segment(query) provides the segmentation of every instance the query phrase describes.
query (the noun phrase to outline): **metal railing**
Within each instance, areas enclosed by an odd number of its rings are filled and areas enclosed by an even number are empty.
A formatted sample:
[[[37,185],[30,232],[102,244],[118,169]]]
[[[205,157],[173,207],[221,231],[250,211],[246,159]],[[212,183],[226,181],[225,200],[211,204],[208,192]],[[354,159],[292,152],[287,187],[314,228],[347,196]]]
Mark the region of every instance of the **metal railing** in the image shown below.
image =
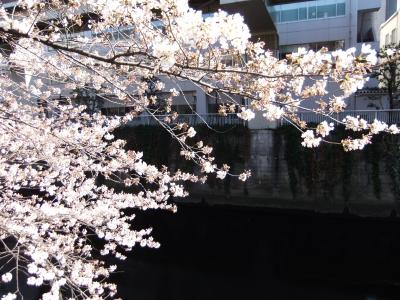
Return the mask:
[[[216,113],[212,113],[208,114],[181,114],[175,119],[170,124],[186,123],[191,126],[202,125],[216,126],[235,125],[240,125],[244,126],[248,123],[238,117],[237,114],[231,113],[226,116],[222,116]],[[134,126],[159,125],[159,123],[153,116],[147,115],[142,115],[135,118],[126,125],[129,126]],[[164,115],[157,115],[157,119],[163,121],[168,116]]]
[[[388,109],[386,110],[349,110],[342,112],[338,113],[334,113],[329,116],[313,113],[315,112],[298,112],[297,115],[301,120],[307,123],[319,123],[324,121],[336,123],[341,122],[347,116],[359,117],[364,119],[370,123],[376,119],[384,122],[388,124],[400,124],[400,109]],[[282,119],[280,125],[285,125],[290,123],[287,121]]]
[[[359,117],[364,119],[370,123],[376,119],[384,122],[388,124],[400,124],[400,109],[395,109],[391,110],[351,110],[329,115],[323,115],[312,112],[298,112],[297,115],[299,119],[308,123],[320,123],[324,121],[336,123],[341,122],[347,116]],[[248,126],[248,122],[241,119],[234,113],[229,114],[225,117],[215,113],[208,114],[181,114],[170,124],[186,123],[192,126],[201,125],[218,126],[235,125]],[[127,126],[155,126],[160,124],[153,116],[147,115],[140,115],[128,123]],[[283,119],[277,122],[277,127],[290,124],[287,120]],[[157,118],[162,121],[168,116],[165,115],[157,115]]]

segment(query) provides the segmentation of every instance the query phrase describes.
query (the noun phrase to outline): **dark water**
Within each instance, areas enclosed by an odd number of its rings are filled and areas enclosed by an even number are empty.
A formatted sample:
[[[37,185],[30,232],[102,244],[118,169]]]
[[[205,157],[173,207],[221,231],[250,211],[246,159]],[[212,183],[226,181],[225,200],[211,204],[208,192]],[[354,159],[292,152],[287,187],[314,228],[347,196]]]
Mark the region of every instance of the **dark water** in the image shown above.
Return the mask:
[[[320,214],[307,211],[259,208],[179,204],[178,214],[160,211],[141,212],[136,219],[136,227],[153,226],[155,238],[163,244],[159,250],[136,248],[120,268],[121,272],[113,275],[111,280],[118,283],[121,298],[127,300],[239,300],[246,299],[291,300],[383,300],[400,299],[400,219],[395,217],[379,218],[367,218],[344,214]],[[39,299],[38,291],[31,291],[23,298],[27,300]]]
[[[273,209],[257,209],[233,207],[214,207],[203,205],[181,205],[177,214],[162,212],[147,212],[139,216],[137,222],[143,226],[150,225],[154,227],[154,236],[163,244],[159,250],[136,249],[123,267],[124,273],[114,275],[113,279],[119,283],[120,294],[125,299],[151,300],[156,299],[168,300],[227,299],[369,299],[400,299],[400,221],[395,218],[365,218],[348,215],[323,215],[310,212]]]

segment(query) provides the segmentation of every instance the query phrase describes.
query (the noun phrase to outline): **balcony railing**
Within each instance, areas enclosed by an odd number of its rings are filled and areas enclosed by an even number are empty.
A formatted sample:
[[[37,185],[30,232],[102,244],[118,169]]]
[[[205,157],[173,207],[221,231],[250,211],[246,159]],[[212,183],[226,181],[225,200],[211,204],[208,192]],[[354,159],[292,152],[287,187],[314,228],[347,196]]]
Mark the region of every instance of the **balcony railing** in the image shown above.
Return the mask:
[[[203,125],[216,126],[235,125],[239,125],[246,126],[246,122],[238,117],[236,114],[229,114],[226,116],[222,116],[218,114],[214,113],[208,114],[180,114],[176,119],[171,122],[172,124],[185,123],[189,124],[190,126]],[[142,126],[151,125],[159,125],[159,123],[153,116],[147,115],[142,115],[135,118],[127,124],[130,126],[137,126],[144,125]],[[163,121],[167,116],[163,115],[157,115],[157,119]]]
[[[323,115],[312,112],[298,112],[297,115],[301,120],[310,123],[319,123],[323,121],[337,123],[342,121],[347,116],[359,117],[364,119],[370,123],[376,119],[384,122],[388,124],[400,124],[400,109],[395,109],[391,110],[351,110],[339,113],[335,113],[330,115]],[[248,126],[248,122],[241,119],[234,113],[224,116],[214,113],[208,114],[180,114],[171,124],[186,123],[192,126],[201,125],[218,126],[235,125]],[[159,122],[149,115],[142,115],[135,118],[127,124],[130,126],[155,126],[159,125]],[[290,124],[287,120],[281,119],[276,124],[277,127]],[[159,115],[156,117],[160,120],[164,120],[167,115]]]
[[[376,119],[384,122],[388,124],[400,124],[400,109],[389,109],[387,110],[349,110],[339,113],[335,113],[329,116],[326,116],[312,112],[298,112],[297,115],[301,120],[310,123],[319,123],[323,121],[337,123],[337,120],[341,121],[347,116],[359,117],[364,119],[370,123]],[[290,123],[287,121],[282,119],[279,125],[284,125]]]

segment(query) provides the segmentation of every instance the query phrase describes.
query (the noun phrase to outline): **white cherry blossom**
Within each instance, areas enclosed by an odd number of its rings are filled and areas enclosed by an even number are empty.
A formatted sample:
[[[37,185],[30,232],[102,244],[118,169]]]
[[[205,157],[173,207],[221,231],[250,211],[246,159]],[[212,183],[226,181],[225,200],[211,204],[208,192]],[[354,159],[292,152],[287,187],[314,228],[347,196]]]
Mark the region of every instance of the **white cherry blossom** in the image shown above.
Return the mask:
[[[301,136],[303,139],[302,146],[310,148],[318,147],[320,143],[323,140],[319,137],[315,137],[314,132],[311,130],[306,130]]]
[[[3,282],[15,280],[20,272],[27,273],[27,284],[36,287],[45,285],[50,288],[41,299],[58,299],[71,291],[76,299],[109,299],[116,295],[118,288],[107,280],[116,266],[108,266],[102,256],[108,255],[124,261],[135,246],[157,248],[161,245],[151,237],[152,229],[136,229],[134,211],[156,209],[176,211],[177,207],[168,200],[172,197],[187,197],[184,182],[205,182],[210,175],[221,179],[231,175],[244,182],[252,175],[248,169],[238,175],[229,173],[229,166],[215,163],[212,146],[198,139],[195,128],[180,120],[174,105],[174,98],[185,96],[183,86],[224,99],[219,111],[224,115],[231,114],[251,123],[258,112],[268,120],[286,119],[302,131],[303,147],[317,147],[334,127],[325,121],[312,130],[296,113],[305,109],[332,118],[346,107],[345,98],[363,86],[376,60],[375,52],[365,45],[360,54],[353,49],[328,52],[326,48],[316,52],[301,49],[280,61],[260,42],[252,43],[250,32],[241,15],[218,11],[204,19],[202,13],[190,8],[187,0],[25,0],[17,2],[15,8],[0,7],[0,35],[2,46],[1,64],[8,68],[0,77],[0,204],[2,213],[0,217],[0,238],[3,242],[2,257],[15,267],[11,273],[1,274]],[[137,120],[138,116],[147,116],[176,141],[181,155],[199,168],[195,172],[171,171],[166,167],[153,165],[145,161],[141,149],[127,150],[126,142],[116,137],[115,130]],[[343,121],[346,129],[357,132],[362,138],[338,140],[346,151],[363,149],[379,131],[398,135],[399,127],[376,121],[371,124],[360,118],[348,116]],[[120,116],[108,116],[101,113],[99,105],[102,101],[124,111]],[[327,82],[336,86],[338,91],[334,96],[328,95]],[[100,239],[104,245],[101,249],[94,249],[92,239]],[[321,98],[320,107],[309,109],[316,98]],[[1,300],[16,299],[16,293],[8,293]],[[94,18],[83,17],[83,12],[89,12]]]
[[[11,281],[13,277],[11,273],[9,272],[6,273],[1,276],[2,281],[5,283],[7,283]]]
[[[322,137],[326,137],[334,128],[333,122],[328,124],[328,122],[327,121],[323,121],[318,125],[316,129],[316,133],[322,136]]]
[[[237,116],[246,121],[248,121],[254,119],[255,115],[253,111],[250,109],[242,108],[240,113],[236,114],[239,115]]]

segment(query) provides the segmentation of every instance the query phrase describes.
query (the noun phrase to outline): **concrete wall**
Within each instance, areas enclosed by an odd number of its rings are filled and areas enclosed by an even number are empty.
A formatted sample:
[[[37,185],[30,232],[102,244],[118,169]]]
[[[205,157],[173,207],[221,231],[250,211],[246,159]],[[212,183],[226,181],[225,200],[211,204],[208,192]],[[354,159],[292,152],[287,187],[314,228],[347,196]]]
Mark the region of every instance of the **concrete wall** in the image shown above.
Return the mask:
[[[208,184],[191,187],[192,196],[182,201],[197,202],[203,202],[213,205],[224,204],[267,207],[296,208],[328,212],[342,212],[345,208],[360,215],[389,215],[392,210],[398,206],[398,200],[393,192],[393,179],[387,168],[382,145],[378,143],[364,151],[346,153],[338,146],[330,145],[318,150],[306,150],[300,144],[300,133],[292,132],[288,135],[276,130],[251,130],[248,137],[236,137],[236,141],[231,139],[231,148],[238,149],[236,156],[245,159],[232,164],[234,174],[244,169],[251,169],[253,175],[245,184],[235,179],[230,179],[226,182],[211,180]],[[396,160],[390,163],[396,165]],[[224,160],[223,156],[218,159]]]
[[[276,25],[279,33],[280,45],[285,45],[300,44],[312,42],[342,40],[344,40],[346,47],[352,43],[350,36],[350,21],[348,16],[337,17],[337,18],[318,20],[313,20],[301,22],[296,22],[280,24]]]

